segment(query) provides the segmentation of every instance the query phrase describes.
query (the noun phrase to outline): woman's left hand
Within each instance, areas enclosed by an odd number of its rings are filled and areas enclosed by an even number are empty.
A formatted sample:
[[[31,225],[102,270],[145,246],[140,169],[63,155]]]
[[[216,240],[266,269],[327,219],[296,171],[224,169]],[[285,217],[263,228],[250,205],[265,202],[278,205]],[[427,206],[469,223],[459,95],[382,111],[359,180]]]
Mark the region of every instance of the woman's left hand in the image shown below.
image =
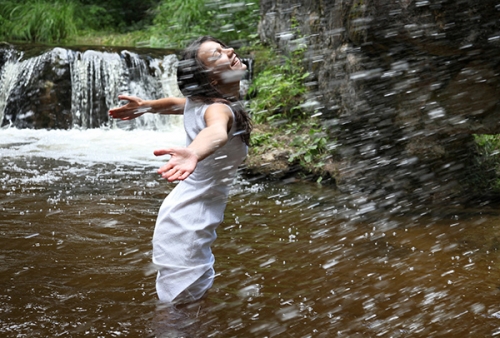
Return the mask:
[[[192,149],[184,147],[172,147],[174,148],[163,149],[154,151],[155,156],[171,155],[171,157],[167,163],[163,166],[158,169],[158,173],[164,178],[171,182],[177,180],[185,180],[194,170],[198,162],[198,158],[196,154]]]
[[[129,120],[134,119],[142,115],[147,112],[147,108],[142,107],[145,101],[137,97],[122,95],[118,95],[119,100],[125,100],[130,101],[126,105],[119,107],[113,108],[109,110],[109,116],[119,119],[124,120]]]

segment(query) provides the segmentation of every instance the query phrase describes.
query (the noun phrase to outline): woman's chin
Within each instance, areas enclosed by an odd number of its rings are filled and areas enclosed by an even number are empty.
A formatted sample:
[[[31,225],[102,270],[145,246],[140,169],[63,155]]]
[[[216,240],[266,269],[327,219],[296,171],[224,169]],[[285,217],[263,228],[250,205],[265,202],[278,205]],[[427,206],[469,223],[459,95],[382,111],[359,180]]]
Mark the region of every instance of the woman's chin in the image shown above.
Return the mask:
[[[225,73],[221,74],[222,82],[227,83],[232,83],[241,81],[241,80],[244,76],[246,71],[246,67],[245,69],[232,70],[224,72]]]

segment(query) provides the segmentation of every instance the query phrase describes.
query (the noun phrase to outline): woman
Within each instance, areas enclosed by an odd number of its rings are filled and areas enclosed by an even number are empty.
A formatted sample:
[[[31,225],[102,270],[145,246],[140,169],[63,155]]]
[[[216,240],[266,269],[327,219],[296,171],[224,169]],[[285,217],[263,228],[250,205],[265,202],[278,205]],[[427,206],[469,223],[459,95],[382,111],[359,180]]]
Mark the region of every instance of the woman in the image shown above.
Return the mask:
[[[129,101],[125,106],[109,110],[110,116],[124,120],[133,119],[147,112],[167,114],[184,114],[184,124],[187,136],[187,147],[174,147],[154,151],[155,156],[171,155],[169,161],[158,169],[158,173],[169,181],[181,181],[166,198],[160,208],[153,237],[153,262],[158,268],[156,287],[160,301],[171,303],[184,303],[199,300],[213,284],[214,272],[214,257],[211,251],[211,245],[216,237],[216,228],[222,222],[230,185],[236,174],[237,169],[247,155],[247,148],[252,127],[249,117],[239,102],[239,84],[246,68],[233,50],[217,39],[206,36],[196,40],[185,50],[178,64],[177,79],[184,98],[166,98],[148,101],[128,96],[119,96],[120,99]]]

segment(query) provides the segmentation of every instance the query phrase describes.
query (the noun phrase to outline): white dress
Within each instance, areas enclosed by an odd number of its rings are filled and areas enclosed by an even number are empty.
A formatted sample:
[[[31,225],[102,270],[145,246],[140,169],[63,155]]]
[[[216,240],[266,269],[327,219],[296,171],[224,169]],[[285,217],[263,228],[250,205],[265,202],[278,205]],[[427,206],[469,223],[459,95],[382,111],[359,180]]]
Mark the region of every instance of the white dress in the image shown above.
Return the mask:
[[[156,288],[159,299],[163,302],[186,302],[200,299],[213,284],[214,272],[213,267],[215,260],[211,250],[211,245],[216,238],[216,228],[223,220],[226,205],[230,186],[233,182],[238,167],[247,155],[247,147],[239,135],[234,135],[237,131],[234,121],[229,134],[228,142],[214,153],[198,163],[193,173],[185,180],[180,182],[165,199],[160,208],[153,237],[153,262],[158,269]],[[200,131],[206,127],[204,115],[209,105],[187,99],[184,112],[184,125],[187,136],[187,145],[189,145]]]

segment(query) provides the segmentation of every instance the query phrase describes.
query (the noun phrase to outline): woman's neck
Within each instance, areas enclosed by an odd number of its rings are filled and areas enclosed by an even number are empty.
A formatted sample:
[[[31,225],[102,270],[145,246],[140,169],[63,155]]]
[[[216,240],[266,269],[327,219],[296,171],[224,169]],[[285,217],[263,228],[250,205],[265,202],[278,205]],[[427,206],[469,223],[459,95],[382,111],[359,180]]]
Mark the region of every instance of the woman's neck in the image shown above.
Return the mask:
[[[240,95],[240,87],[239,83],[235,84],[236,83],[230,83],[225,85],[223,84],[218,86],[217,88],[220,93],[224,95],[224,97],[230,98],[239,99]]]

